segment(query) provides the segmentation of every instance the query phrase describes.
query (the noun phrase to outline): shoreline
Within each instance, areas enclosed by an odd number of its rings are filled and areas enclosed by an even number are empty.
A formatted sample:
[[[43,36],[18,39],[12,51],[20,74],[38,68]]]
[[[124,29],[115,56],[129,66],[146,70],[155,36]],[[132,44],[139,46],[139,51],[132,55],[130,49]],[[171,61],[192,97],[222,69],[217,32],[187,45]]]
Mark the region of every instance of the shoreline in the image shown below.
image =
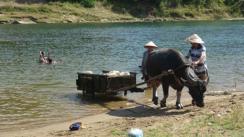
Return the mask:
[[[31,137],[29,136],[38,137],[66,137],[70,136],[74,137],[79,136],[91,136],[97,136],[97,133],[102,133],[98,136],[105,137],[117,130],[121,130],[126,134],[129,129],[139,127],[147,131],[149,127],[154,127],[162,122],[167,122],[163,119],[167,119],[170,121],[179,122],[179,120],[193,117],[200,115],[205,115],[205,112],[210,113],[214,113],[218,111],[232,112],[230,105],[240,104],[242,107],[244,104],[244,92],[239,91],[237,92],[230,92],[230,94],[222,93],[211,94],[207,94],[205,100],[206,106],[202,108],[195,107],[190,104],[191,100],[189,95],[184,93],[182,101],[185,105],[184,109],[180,110],[175,109],[174,104],[176,99],[168,100],[168,107],[164,110],[159,109],[157,106],[152,105],[152,103],[139,104],[135,102],[134,106],[109,111],[107,112],[73,120],[50,125],[38,128],[29,129],[25,130],[18,130],[9,132],[5,132],[1,133],[0,137]],[[77,131],[69,131],[69,126],[75,122],[82,122],[82,128]],[[130,125],[131,122],[134,123]],[[135,123],[132,122],[138,121]],[[216,114],[217,116],[220,114]],[[139,124],[137,123],[139,120]]]
[[[136,19],[137,18],[130,20],[110,20],[92,21],[88,21],[70,22],[65,22],[65,20],[56,22],[48,22],[50,21],[42,22],[36,22],[32,20],[25,20],[27,19],[21,20],[10,20],[6,21],[0,20],[0,26],[1,24],[12,25],[20,24],[22,25],[39,24],[84,24],[95,23],[99,24],[114,23],[150,23],[155,23],[172,22],[185,22],[192,21],[196,22],[207,21],[244,21],[244,18],[232,18],[214,19],[180,19],[166,18],[168,19],[162,18],[150,18]]]

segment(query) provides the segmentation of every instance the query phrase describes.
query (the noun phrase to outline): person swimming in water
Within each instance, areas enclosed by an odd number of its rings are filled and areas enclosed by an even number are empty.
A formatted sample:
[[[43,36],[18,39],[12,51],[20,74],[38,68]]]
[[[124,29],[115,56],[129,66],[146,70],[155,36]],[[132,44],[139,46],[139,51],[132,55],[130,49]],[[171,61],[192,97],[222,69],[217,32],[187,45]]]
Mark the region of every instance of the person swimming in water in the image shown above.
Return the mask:
[[[54,59],[51,59],[49,54],[48,52],[48,56],[45,56],[45,52],[44,51],[40,51],[39,59],[39,63],[44,64],[50,64],[54,63],[53,60]]]

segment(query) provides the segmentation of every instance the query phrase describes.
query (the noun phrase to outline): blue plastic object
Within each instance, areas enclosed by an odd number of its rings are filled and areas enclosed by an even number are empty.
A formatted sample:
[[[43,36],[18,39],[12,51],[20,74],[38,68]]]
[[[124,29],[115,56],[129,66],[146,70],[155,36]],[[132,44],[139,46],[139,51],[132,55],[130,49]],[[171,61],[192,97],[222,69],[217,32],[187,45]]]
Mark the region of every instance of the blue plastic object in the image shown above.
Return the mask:
[[[79,130],[80,126],[81,126],[81,122],[76,122],[72,124],[71,124],[69,128],[71,132],[72,131]]]

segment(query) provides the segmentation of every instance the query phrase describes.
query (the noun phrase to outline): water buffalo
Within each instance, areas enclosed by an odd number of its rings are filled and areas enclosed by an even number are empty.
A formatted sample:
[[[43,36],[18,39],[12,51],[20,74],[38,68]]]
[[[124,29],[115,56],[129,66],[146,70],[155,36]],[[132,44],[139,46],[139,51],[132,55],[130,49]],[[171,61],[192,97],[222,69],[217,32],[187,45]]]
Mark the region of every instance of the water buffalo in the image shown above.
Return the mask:
[[[154,51],[149,55],[147,65],[146,64],[148,74],[152,77],[156,76],[160,74],[164,71],[173,70],[174,74],[164,76],[160,78],[160,81],[162,85],[164,96],[160,103],[161,107],[166,107],[166,100],[168,96],[169,85],[170,86],[177,90],[177,96],[176,105],[177,109],[182,109],[183,107],[180,100],[181,96],[181,92],[184,86],[187,86],[189,89],[189,94],[191,95],[192,99],[192,103],[196,104],[199,108],[204,106],[204,93],[206,90],[206,88],[208,81],[203,80],[199,79],[197,75],[195,74],[193,69],[191,68],[190,63],[186,57],[178,51],[174,49],[170,49],[162,48],[164,49],[159,49]],[[157,104],[158,100],[158,99],[155,93],[153,93],[153,98],[154,104]]]

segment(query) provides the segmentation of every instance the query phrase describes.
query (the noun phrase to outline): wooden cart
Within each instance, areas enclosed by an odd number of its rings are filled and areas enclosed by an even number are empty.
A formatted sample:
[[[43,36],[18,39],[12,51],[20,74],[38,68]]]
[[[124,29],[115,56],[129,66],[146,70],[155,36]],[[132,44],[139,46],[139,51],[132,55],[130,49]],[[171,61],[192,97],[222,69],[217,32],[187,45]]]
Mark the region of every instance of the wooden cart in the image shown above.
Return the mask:
[[[92,95],[94,97],[96,93],[101,93],[106,94],[119,92],[119,89],[123,89],[124,87],[128,87],[136,84],[136,73],[130,72],[130,74],[129,75],[115,76],[110,76],[105,74],[109,72],[110,71],[103,71],[103,73],[101,74],[94,74],[82,73],[78,73],[78,78],[76,81],[77,88],[78,90],[82,90],[84,96],[85,95],[89,94]],[[127,94],[127,90],[124,90],[125,95]]]

